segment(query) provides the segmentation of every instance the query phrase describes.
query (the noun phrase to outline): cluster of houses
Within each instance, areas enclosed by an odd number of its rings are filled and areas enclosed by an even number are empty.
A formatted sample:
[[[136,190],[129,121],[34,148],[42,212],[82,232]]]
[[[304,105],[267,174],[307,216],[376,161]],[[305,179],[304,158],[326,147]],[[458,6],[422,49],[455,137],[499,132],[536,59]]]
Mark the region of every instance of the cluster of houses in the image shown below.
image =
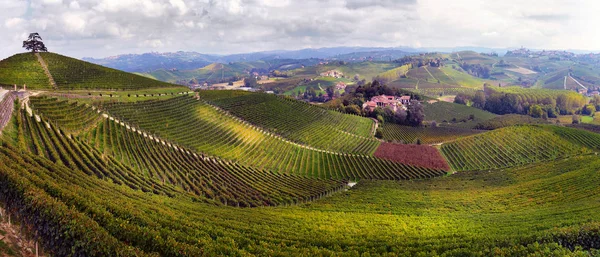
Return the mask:
[[[372,97],[370,101],[365,102],[363,105],[363,110],[370,112],[374,111],[378,107],[384,108],[388,107],[395,112],[400,109],[407,110],[407,106],[409,105],[411,100],[411,96],[402,96],[398,97],[396,96],[381,95]]]
[[[507,51],[506,56],[516,56],[532,58],[538,58],[544,56],[557,58],[562,59],[569,59],[575,57],[575,54],[570,52],[565,51],[551,50],[545,51],[547,50],[537,51],[532,51],[526,48],[520,47],[522,48],[510,51]]]
[[[331,70],[324,72],[320,73],[321,76],[326,77],[330,77],[339,78],[343,77],[344,74],[342,72],[335,70]]]
[[[337,83],[335,87],[335,89],[340,91],[345,89],[348,86],[345,83],[340,81],[340,82]]]

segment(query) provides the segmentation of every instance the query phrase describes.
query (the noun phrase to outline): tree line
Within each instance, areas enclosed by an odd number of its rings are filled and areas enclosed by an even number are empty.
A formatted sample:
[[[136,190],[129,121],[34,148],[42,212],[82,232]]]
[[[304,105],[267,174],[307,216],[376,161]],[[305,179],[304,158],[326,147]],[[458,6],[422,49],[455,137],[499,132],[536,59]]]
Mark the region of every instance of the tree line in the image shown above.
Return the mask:
[[[468,105],[497,114],[519,114],[528,115],[538,118],[555,118],[559,115],[569,115],[579,113],[588,108],[587,112],[595,111],[595,105],[586,108],[587,100],[585,97],[574,92],[564,91],[556,91],[552,93],[544,92],[534,89],[501,89],[485,84],[483,91],[478,91],[473,94],[459,93],[455,98],[454,102],[460,104]],[[600,104],[600,97],[597,102]]]

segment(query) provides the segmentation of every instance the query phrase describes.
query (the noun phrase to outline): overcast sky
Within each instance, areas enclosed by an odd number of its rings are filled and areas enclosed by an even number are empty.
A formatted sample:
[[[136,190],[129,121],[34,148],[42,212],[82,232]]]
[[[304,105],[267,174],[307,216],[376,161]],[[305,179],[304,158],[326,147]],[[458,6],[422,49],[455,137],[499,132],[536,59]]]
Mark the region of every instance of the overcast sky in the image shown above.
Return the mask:
[[[25,50],[20,47],[29,32],[39,32],[50,51],[77,57],[103,57],[126,53],[163,52],[180,50],[222,54],[281,49],[294,49],[339,46],[370,46],[455,47],[459,46],[510,47],[526,46],[530,48],[600,50],[600,1],[593,0],[393,0],[160,0],[0,0],[0,59]]]

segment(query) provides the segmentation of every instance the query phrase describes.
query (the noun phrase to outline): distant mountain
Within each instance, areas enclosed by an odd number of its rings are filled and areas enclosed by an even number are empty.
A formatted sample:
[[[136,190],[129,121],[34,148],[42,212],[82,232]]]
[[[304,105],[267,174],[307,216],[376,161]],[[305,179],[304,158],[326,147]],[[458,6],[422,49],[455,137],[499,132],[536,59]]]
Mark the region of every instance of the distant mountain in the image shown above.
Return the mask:
[[[349,60],[357,56],[386,56],[386,58],[380,58],[380,60],[386,60],[390,57],[401,57],[409,53],[419,52],[416,50],[412,50],[405,51],[393,48],[369,47],[334,47],[332,48],[306,49],[287,51],[289,50],[282,50],[224,55],[211,55],[194,52],[155,53],[135,54],[128,54],[98,59],[94,58],[83,58],[83,60],[97,64],[129,72],[151,72],[157,70],[191,70],[200,68],[213,63],[226,63],[245,62],[266,61],[280,59],[326,59]],[[369,53],[358,55],[349,55],[353,53]]]
[[[86,61],[121,70],[131,72],[151,72],[157,70],[191,70],[200,68],[213,63],[225,63],[266,61],[278,59],[317,59],[332,60],[355,61],[369,60],[378,61],[387,61],[400,58],[407,55],[426,52],[443,52],[447,53],[468,50],[480,53],[496,53],[502,56],[510,49],[506,48],[464,47],[445,47],[415,48],[402,46],[400,47],[340,47],[318,48],[310,48],[298,50],[281,50],[223,55],[217,55],[203,54],[196,52],[151,53],[139,54],[128,54],[98,59],[92,58],[82,58]]]
[[[130,54],[114,56],[100,59],[90,58],[83,58],[83,60],[89,62],[124,71],[131,72],[147,72],[159,69],[181,69],[183,70],[194,69],[205,66],[218,60],[220,56],[202,54],[195,52],[188,52],[178,51],[180,52],[168,53],[156,53]]]

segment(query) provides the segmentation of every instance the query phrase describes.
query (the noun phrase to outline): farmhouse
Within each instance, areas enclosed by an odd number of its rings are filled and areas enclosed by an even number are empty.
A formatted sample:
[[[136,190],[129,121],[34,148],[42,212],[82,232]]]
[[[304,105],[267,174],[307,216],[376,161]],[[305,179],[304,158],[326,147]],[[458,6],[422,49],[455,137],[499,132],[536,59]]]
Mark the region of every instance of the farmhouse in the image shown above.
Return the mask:
[[[335,85],[336,90],[343,90],[345,89],[347,85],[343,82],[342,83],[341,81],[337,83],[336,86]]]
[[[363,105],[363,109],[367,111],[372,111],[378,107],[384,108],[388,107],[392,109],[394,112],[401,108],[402,109],[407,110],[406,106],[410,104],[410,96],[403,96],[401,97],[382,95],[372,97],[370,101],[365,102]]]
[[[341,78],[343,75],[343,73],[339,71],[335,70],[328,70],[330,71],[323,72],[319,75],[326,77],[328,77]]]

